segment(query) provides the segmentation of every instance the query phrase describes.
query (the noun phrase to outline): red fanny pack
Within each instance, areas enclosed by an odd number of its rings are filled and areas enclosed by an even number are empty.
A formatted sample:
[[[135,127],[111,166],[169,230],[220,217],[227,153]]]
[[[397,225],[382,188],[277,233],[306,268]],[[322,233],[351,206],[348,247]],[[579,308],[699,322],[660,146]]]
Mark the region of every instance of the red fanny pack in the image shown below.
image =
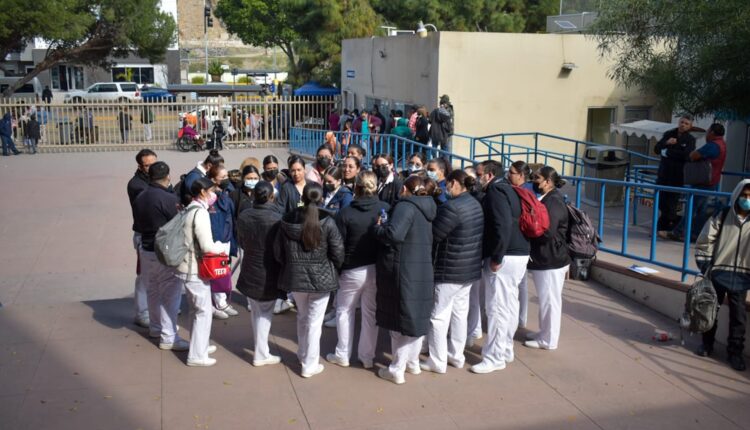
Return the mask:
[[[231,275],[230,258],[225,254],[221,254],[205,253],[199,261],[198,274],[199,278],[206,280],[212,280]]]

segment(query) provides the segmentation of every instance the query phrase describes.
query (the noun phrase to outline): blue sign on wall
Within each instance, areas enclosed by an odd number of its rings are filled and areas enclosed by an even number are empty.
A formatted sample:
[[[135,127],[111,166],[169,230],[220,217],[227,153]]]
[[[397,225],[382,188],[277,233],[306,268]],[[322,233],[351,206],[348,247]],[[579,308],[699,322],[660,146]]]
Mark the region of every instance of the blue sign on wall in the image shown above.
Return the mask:
[[[346,75],[347,78],[355,78],[355,70],[347,70]]]

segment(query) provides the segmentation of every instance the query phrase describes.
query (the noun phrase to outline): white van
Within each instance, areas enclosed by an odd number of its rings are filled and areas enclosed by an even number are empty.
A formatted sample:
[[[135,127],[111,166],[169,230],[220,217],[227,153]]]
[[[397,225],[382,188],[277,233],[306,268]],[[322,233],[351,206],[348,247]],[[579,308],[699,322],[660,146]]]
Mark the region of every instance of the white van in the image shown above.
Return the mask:
[[[43,88],[38,78],[35,77],[14,92],[10,97],[12,99],[30,99],[34,101],[41,100]],[[22,78],[20,77],[0,77],[0,95],[10,86],[14,84]]]

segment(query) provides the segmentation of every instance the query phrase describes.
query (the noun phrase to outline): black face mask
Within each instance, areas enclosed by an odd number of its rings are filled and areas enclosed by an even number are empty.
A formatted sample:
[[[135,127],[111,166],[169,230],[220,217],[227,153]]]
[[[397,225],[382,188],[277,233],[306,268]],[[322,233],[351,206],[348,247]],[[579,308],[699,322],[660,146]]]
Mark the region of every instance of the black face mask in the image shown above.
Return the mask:
[[[388,177],[390,173],[390,169],[389,169],[388,165],[382,165],[380,166],[375,166],[374,165],[373,170],[375,174],[378,179],[384,179]]]
[[[264,178],[268,181],[272,181],[276,179],[279,173],[278,169],[273,169],[271,170],[265,171],[263,174]]]
[[[326,157],[317,157],[317,164],[324,169],[330,166],[332,161],[330,158]]]
[[[540,188],[539,184],[534,182],[533,184],[532,182],[533,189],[535,193],[539,195],[543,194],[542,190]]]
[[[230,184],[231,183],[229,179],[224,179],[226,180],[221,181],[219,185],[222,190],[227,190]]]
[[[336,188],[335,184],[329,183],[325,183],[324,185],[325,189],[328,193],[333,192]]]

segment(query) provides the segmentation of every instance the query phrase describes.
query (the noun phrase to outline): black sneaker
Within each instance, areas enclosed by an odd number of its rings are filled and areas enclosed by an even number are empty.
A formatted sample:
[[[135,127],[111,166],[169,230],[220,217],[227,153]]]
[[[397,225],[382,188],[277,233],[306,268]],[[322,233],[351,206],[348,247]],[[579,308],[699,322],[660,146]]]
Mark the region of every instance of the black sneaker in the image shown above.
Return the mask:
[[[711,355],[712,353],[712,347],[708,347],[701,344],[695,351],[694,353],[699,356],[703,357],[707,357]]]
[[[732,354],[728,356],[728,361],[730,365],[734,370],[739,371],[745,371],[746,367],[745,360],[741,354]]]

